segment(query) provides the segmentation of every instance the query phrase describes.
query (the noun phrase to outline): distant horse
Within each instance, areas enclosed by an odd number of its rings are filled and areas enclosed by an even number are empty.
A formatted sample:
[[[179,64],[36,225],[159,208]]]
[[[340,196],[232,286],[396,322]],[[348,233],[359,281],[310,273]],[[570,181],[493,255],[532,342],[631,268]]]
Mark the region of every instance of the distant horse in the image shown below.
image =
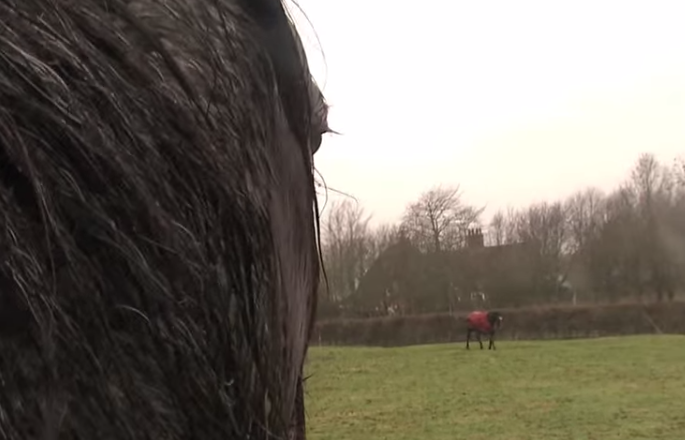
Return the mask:
[[[7,0],[0,3],[0,389],[0,437],[4,439],[304,439],[303,365],[314,320],[320,265],[313,158],[327,129],[325,101],[310,75],[301,41],[280,0]]]
[[[503,318],[501,314],[495,311],[488,312],[484,311],[472,311],[467,317],[467,325],[466,348],[470,349],[469,344],[472,333],[476,333],[481,350],[483,349],[481,335],[489,335],[489,344],[488,349],[495,349],[494,337],[496,330],[500,328]]]

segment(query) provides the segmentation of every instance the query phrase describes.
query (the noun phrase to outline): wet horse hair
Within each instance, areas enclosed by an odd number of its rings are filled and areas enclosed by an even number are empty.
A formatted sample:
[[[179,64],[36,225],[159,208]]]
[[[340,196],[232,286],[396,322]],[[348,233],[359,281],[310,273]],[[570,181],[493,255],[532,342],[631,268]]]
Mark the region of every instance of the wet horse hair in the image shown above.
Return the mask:
[[[313,156],[327,127],[325,101],[310,75],[301,41],[280,0],[8,0],[0,3],[0,406],[0,439],[304,439],[303,367],[315,314],[320,262]]]
[[[467,323],[466,348],[470,349],[469,345],[471,336],[472,333],[476,333],[481,351],[483,348],[483,344],[481,339],[481,335],[485,335],[489,336],[489,344],[488,349],[496,349],[494,341],[494,337],[497,329],[501,328],[501,323],[503,319],[502,315],[498,312],[494,311],[487,312],[483,311],[473,311],[467,317]]]

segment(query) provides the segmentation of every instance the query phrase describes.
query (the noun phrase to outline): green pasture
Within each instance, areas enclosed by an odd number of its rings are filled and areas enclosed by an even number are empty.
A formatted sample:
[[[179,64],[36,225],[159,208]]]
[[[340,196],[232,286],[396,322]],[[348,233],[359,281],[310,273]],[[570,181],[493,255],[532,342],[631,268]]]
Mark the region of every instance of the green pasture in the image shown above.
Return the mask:
[[[685,440],[685,336],[641,336],[584,340],[525,342],[497,342],[497,351],[473,349],[466,351],[463,344],[447,344],[398,348],[345,348],[311,347],[309,356],[306,404],[310,440],[441,440],[445,439],[488,440],[583,439],[612,440],[616,439]]]

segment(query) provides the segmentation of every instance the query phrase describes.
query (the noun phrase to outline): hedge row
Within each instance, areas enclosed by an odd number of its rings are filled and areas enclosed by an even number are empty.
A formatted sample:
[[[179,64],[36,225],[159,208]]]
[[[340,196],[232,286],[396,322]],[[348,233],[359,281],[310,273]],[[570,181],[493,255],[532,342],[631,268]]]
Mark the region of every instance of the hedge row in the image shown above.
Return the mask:
[[[685,334],[685,301],[653,304],[618,304],[612,305],[543,307],[519,309],[499,310],[504,316],[503,326],[497,339],[560,339],[657,333]],[[439,314],[363,319],[342,319],[317,322],[313,337],[312,344],[337,345],[397,346],[465,341],[465,314],[444,314]]]

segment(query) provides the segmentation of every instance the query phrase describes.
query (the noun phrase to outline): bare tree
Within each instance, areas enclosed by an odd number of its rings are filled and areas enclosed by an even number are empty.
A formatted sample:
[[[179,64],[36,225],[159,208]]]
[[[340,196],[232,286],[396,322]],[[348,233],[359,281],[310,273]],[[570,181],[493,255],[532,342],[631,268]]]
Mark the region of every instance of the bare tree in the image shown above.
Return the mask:
[[[517,240],[516,231],[519,213],[513,208],[508,207],[506,213],[500,210],[495,213],[489,224],[489,239],[490,245],[499,246],[515,243]]]
[[[552,255],[558,255],[563,251],[566,235],[566,211],[563,205],[559,202],[551,203],[543,202],[534,204],[519,214],[516,230],[516,234],[521,242],[538,242],[542,252]]]
[[[673,174],[677,183],[679,188],[685,187],[685,157],[679,157],[674,160]]]
[[[582,191],[579,191],[572,195],[565,203],[565,208],[567,213],[568,243],[570,253],[577,256],[585,247],[586,242],[594,237],[598,234],[603,222],[604,195],[597,188],[589,188]]]
[[[552,295],[558,294],[560,286],[566,278],[567,272],[566,260],[564,257],[567,233],[566,224],[566,211],[561,202],[551,203],[542,202],[533,205],[519,213],[516,224],[516,235],[517,241],[528,244],[530,249],[534,250],[530,256],[534,261],[533,286],[540,300],[551,299]]]
[[[629,186],[634,192],[637,199],[637,206],[645,223],[654,222],[658,210],[663,207],[663,203],[668,201],[672,195],[673,185],[672,174],[664,167],[659,163],[653,154],[646,153],[641,155],[631,173],[631,178],[629,182]]]
[[[465,204],[462,200],[462,194],[459,187],[448,187],[436,186],[420,196],[419,200],[409,205],[406,210],[403,218],[402,225],[408,232],[412,240],[422,249],[428,251],[439,251],[449,248],[461,247],[465,229],[477,223],[484,208],[478,208]]]
[[[489,232],[488,237],[489,235],[490,244],[496,246],[502,246],[505,242],[505,236],[506,220],[504,215],[502,211],[497,211],[493,216],[490,222]]]
[[[566,245],[568,256],[566,271],[574,288],[574,298],[578,295],[596,299],[605,292],[595,290],[597,275],[599,264],[599,255],[596,247],[604,225],[606,199],[603,193],[595,188],[588,188],[574,194],[565,201],[567,238]]]
[[[370,216],[366,214],[363,208],[353,201],[347,200],[331,204],[324,216],[323,250],[329,284],[329,300],[337,301],[351,294],[355,291],[359,281],[374,259],[372,238],[369,226]]]
[[[631,174],[630,185],[635,194],[637,211],[639,215],[639,231],[648,277],[647,284],[655,290],[657,300],[661,301],[666,293],[671,299],[674,295],[674,288],[673,284],[674,272],[668,246],[664,237],[663,231],[667,226],[665,220],[674,200],[674,188],[672,175],[666,168],[662,166],[652,154],[641,154]]]
[[[645,238],[640,225],[637,203],[638,197],[634,188],[629,184],[624,184],[606,198],[604,209],[604,221],[598,239],[588,244],[591,249],[598,257],[593,263],[596,290],[601,291],[603,299],[613,301],[636,292],[638,297],[642,297],[644,273]]]
[[[375,228],[371,231],[370,242],[370,248],[371,258],[376,259],[389,247],[394,244],[397,243],[400,237],[400,228],[398,225],[388,224],[382,224]]]

